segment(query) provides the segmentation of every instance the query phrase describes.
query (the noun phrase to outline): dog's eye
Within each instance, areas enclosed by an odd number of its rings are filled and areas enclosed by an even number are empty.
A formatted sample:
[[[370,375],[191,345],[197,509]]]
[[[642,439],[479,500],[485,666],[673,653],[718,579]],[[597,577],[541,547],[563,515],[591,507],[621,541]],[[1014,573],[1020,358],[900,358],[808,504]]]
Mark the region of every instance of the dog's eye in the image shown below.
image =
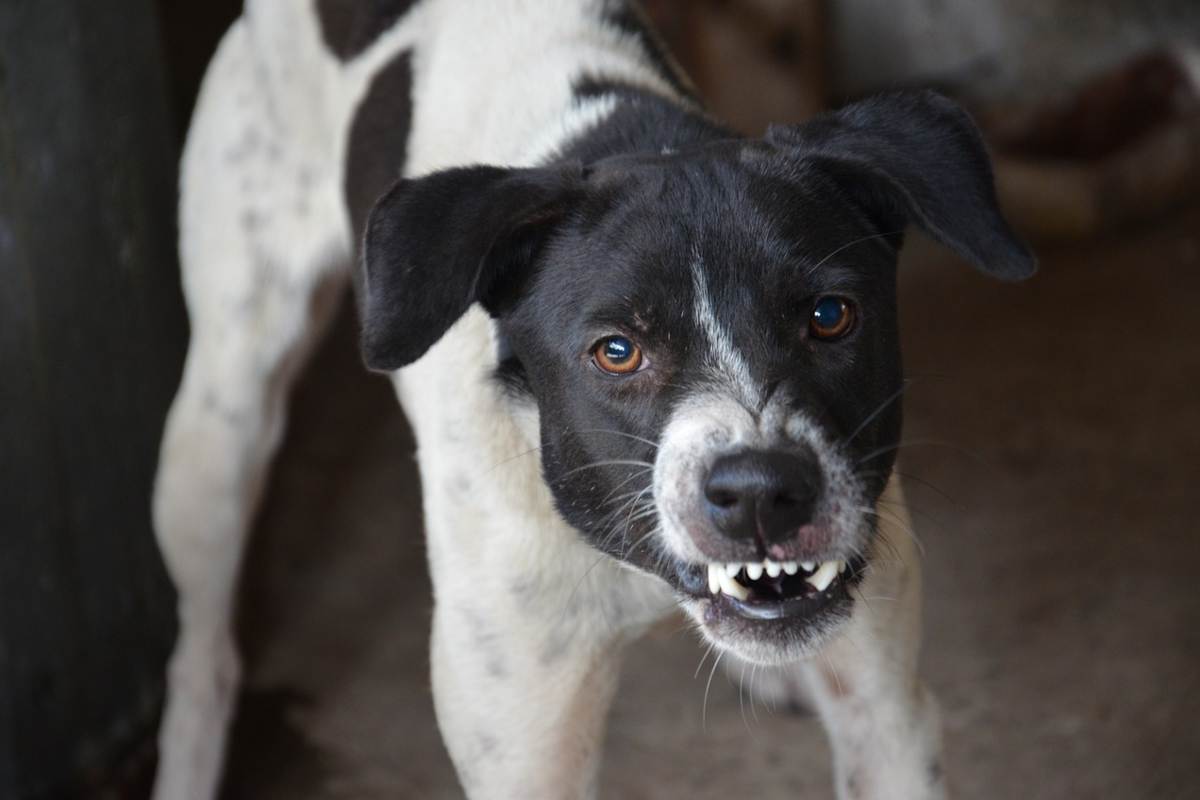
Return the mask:
[[[621,375],[633,373],[641,366],[643,359],[641,349],[628,338],[621,336],[609,336],[599,341],[592,350],[593,362],[603,371],[610,374]]]
[[[844,298],[835,296],[826,296],[818,299],[814,307],[809,324],[809,329],[814,336],[823,340],[831,340],[839,338],[848,333],[854,323],[856,314],[854,305]]]

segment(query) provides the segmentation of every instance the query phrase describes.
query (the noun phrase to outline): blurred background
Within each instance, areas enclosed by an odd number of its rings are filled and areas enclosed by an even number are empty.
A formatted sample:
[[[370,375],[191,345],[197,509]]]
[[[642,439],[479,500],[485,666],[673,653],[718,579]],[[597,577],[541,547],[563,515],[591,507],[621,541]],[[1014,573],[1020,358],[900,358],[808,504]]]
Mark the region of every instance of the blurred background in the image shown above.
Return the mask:
[[[1190,0],[650,0],[646,7],[714,112],[750,134],[880,90],[931,85],[956,97],[974,112],[993,148],[1004,209],[1042,257],[1042,273],[1018,287],[991,283],[916,236],[901,265],[901,318],[910,389],[900,467],[926,553],[926,633],[923,671],[944,709],[948,782],[958,798],[1188,798],[1200,796],[1200,538],[1194,510],[1200,467],[1200,335],[1200,4]],[[148,496],[163,418],[178,379],[187,336],[174,252],[175,164],[202,70],[240,2],[7,0],[0,2],[0,649],[0,798],[144,798],[152,772],[163,663],[174,635],[173,600],[149,529]],[[227,798],[447,798],[459,795],[433,720],[425,654],[430,610],[411,438],[386,382],[361,370],[349,306],[305,374],[244,570],[239,633],[248,663],[224,793]],[[670,620],[632,650],[610,726],[602,794],[622,798],[832,797],[828,751],[817,720],[752,704],[737,682],[716,678],[701,725],[705,673],[691,680],[702,651],[679,620]]]

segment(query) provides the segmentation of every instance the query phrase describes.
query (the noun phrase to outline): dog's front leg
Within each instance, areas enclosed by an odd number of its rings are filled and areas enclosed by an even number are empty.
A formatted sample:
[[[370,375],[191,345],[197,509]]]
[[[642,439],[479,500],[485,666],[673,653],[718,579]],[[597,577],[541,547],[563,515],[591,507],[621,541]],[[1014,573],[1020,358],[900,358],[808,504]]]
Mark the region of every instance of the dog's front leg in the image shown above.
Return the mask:
[[[870,574],[860,586],[856,612],[847,629],[801,669],[810,696],[827,729],[833,751],[838,795],[841,800],[940,800],[945,797],[938,704],[916,676],[920,633],[920,568],[909,521],[898,503],[880,526],[884,541],[877,542]],[[891,497],[900,497],[893,486]]]
[[[435,614],[432,657],[433,685],[439,726],[468,798],[593,798],[605,720],[616,683],[619,661],[619,647],[567,646],[554,656],[551,652],[558,644],[524,626],[512,626],[483,610],[446,603],[440,604]]]
[[[648,622],[645,577],[636,576],[580,544],[554,547],[553,553],[542,544],[526,540],[468,555],[440,558],[438,542],[431,542],[431,563],[436,593],[431,660],[433,690],[439,727],[467,796],[475,800],[490,798],[564,799],[593,797],[606,717],[616,684],[622,645]],[[657,599],[664,608],[672,602],[666,595]]]

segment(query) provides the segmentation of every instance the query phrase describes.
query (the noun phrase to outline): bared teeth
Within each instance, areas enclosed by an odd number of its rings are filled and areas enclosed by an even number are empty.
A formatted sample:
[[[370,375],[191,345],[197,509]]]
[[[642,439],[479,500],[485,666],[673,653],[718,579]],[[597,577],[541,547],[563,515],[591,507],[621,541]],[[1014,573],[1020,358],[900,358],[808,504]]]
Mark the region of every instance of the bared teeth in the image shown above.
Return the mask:
[[[708,566],[708,582],[710,593],[715,595],[719,592],[744,600],[749,597],[749,590],[738,582],[727,570],[726,565],[711,563]]]
[[[841,571],[843,562],[836,560],[823,562],[817,570],[810,576],[805,579],[807,583],[813,586],[819,592],[825,591]]]
[[[749,596],[749,590],[734,578],[726,575],[721,575],[721,591],[740,600],[746,600]]]
[[[813,562],[778,562],[766,560],[762,562],[744,563],[709,563],[708,568],[708,585],[710,593],[714,595],[721,593],[744,600],[750,596],[750,589],[736,577],[744,571],[746,577],[742,580],[753,581],[759,580],[765,574],[770,578],[778,578],[781,574],[796,575],[802,569],[810,574],[804,580],[818,591],[823,593],[848,568],[844,560],[830,560],[822,562],[818,565]]]

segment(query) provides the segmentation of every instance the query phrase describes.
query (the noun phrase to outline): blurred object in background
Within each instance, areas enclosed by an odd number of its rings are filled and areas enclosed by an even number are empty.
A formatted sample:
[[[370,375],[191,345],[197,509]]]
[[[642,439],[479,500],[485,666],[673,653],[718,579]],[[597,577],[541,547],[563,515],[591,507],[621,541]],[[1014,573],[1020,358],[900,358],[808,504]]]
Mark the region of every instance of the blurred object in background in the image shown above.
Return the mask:
[[[854,96],[904,86],[935,86],[980,105],[1001,101],[1036,102],[1078,86],[1144,52],[1195,36],[1200,29],[1200,3],[1190,0],[973,0],[964,3],[941,0],[832,0],[830,9],[831,35],[831,87],[837,96]]]
[[[0,413],[0,799],[9,800],[93,796],[146,770],[162,692],[164,662],[174,635],[174,600],[151,532],[149,496],[164,414],[180,375],[186,331],[175,252],[175,157],[157,23],[151,0],[110,0],[94,3],[0,1]]]
[[[646,9],[664,36],[670,50],[700,90],[701,97],[719,118],[747,134],[760,135],[769,123],[797,123],[825,108],[825,0],[645,0]]]
[[[1042,241],[1077,239],[1107,233],[1122,226],[1152,219],[1200,197],[1200,119],[1196,118],[1200,81],[1200,1],[1167,0],[1149,4],[1118,0],[1015,0],[951,4],[938,0],[649,0],[647,6],[670,46],[716,115],[749,134],[758,134],[771,122],[792,123],[859,96],[892,89],[932,86],[950,94],[974,110],[996,154],[997,180],[1006,211],[1026,236]]]
[[[995,103],[980,111],[980,122],[998,154],[996,166],[999,189],[1013,223],[1029,235],[1046,241],[1101,235],[1126,225],[1151,220],[1200,197],[1200,49],[1153,50],[1104,73],[1075,90],[1037,104]]]

